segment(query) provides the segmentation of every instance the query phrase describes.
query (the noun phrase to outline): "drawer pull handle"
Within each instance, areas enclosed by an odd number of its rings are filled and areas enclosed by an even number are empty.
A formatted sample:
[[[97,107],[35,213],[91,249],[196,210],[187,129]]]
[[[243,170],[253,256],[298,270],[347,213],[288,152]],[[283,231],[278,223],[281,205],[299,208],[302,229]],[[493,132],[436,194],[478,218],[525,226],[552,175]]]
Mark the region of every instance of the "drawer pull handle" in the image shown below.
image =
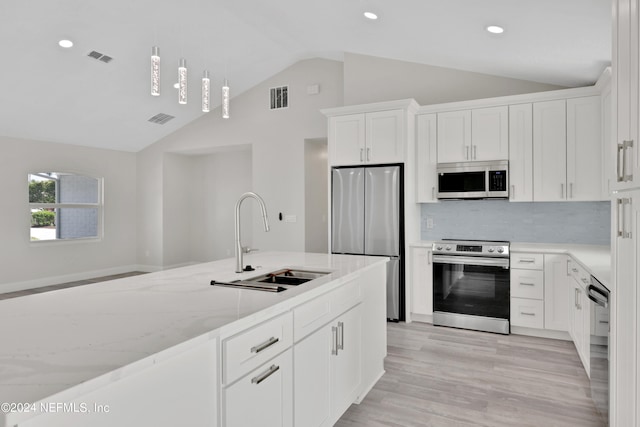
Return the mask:
[[[276,365],[272,365],[268,370],[261,374],[253,378],[252,378],[251,382],[254,384],[258,385],[276,372],[280,369],[280,367]]]
[[[526,258],[528,259],[522,258],[524,259],[519,259],[518,263],[534,263],[535,261],[535,259]]]
[[[331,354],[333,355],[337,355],[338,353],[338,328],[334,326],[332,326],[332,349]]]
[[[599,323],[604,324],[609,324],[609,321],[599,321]]]
[[[251,353],[258,353],[279,342],[279,338],[272,337],[263,343],[258,345],[251,348]]]
[[[572,268],[572,271],[575,273],[579,272],[578,271],[578,269],[576,268]]]
[[[337,349],[340,350],[344,350],[344,323],[342,322],[338,322],[338,340]]]
[[[584,283],[588,283],[588,279],[584,278],[581,278],[581,281]]]
[[[520,285],[527,286],[535,286],[535,284],[533,283],[520,282]]]
[[[535,316],[535,313],[527,312],[520,312],[521,315],[530,316]]]

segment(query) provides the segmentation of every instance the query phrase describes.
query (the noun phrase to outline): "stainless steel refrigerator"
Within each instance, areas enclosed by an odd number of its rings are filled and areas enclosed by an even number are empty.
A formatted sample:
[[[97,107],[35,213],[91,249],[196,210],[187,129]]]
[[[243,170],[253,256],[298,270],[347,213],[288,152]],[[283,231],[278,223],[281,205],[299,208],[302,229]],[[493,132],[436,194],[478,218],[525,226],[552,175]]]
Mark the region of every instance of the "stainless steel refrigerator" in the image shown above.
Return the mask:
[[[387,319],[395,321],[404,320],[404,274],[403,251],[404,246],[403,195],[403,174],[402,165],[385,165],[381,166],[351,167],[336,167],[332,169],[332,245],[331,252],[337,254],[347,254],[391,257],[391,261],[387,265]]]

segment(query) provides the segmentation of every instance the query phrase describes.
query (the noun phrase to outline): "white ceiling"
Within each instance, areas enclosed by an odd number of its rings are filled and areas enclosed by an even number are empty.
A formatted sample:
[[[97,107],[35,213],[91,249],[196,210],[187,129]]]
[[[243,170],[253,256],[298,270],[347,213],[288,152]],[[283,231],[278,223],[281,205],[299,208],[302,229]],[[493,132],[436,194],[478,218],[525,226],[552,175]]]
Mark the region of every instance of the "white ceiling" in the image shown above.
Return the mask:
[[[611,60],[611,0],[175,0],[1,0],[0,5],[0,76],[4,84],[0,97],[0,135],[137,152],[202,115],[199,98],[199,80],[205,67],[213,74],[214,106],[219,105],[219,89],[226,70],[233,96],[239,94],[299,60],[312,57],[341,59],[344,51],[568,86],[592,85]],[[160,46],[162,62],[162,97],[149,96],[149,58],[152,45]],[[189,70],[189,104],[179,106],[174,88],[179,58],[186,57]],[[160,111],[177,117],[162,127],[146,121]],[[93,49],[115,58],[107,65],[86,56]],[[483,30],[489,24],[503,25],[507,31],[501,36],[492,35]],[[366,8],[375,10],[381,19],[368,21],[361,14]],[[73,39],[75,47],[65,50],[56,45],[61,38]]]

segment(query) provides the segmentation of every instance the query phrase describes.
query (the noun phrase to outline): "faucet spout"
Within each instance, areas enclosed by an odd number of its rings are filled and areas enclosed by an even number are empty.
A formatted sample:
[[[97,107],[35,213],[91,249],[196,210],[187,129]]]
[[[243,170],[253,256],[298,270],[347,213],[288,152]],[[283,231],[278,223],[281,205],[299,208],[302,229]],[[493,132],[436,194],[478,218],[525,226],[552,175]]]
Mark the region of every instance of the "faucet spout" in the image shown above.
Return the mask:
[[[248,198],[252,198],[256,200],[260,207],[264,225],[265,233],[270,230],[266,207],[263,199],[257,194],[253,192],[247,192],[242,194],[238,200],[235,207],[235,244],[236,266],[236,273],[240,273],[244,271],[242,266],[243,262],[243,248],[241,242],[240,209],[243,201]]]

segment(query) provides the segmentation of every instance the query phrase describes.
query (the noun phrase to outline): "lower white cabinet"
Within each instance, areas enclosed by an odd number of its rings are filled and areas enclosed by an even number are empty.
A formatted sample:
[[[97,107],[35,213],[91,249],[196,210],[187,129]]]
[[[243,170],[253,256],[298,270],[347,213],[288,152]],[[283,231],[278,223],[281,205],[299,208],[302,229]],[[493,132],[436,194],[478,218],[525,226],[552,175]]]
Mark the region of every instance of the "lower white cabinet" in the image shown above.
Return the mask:
[[[567,255],[561,254],[544,254],[544,284],[545,296],[544,301],[545,305],[544,310],[544,328],[549,330],[568,331],[569,319],[569,315],[567,310],[568,286],[567,266],[568,260]]]
[[[511,297],[511,324],[514,326],[518,326],[531,328],[542,329],[544,324],[544,305],[542,300],[521,298],[517,298]]]
[[[428,315],[433,315],[433,276],[432,249],[425,247],[411,247],[411,314]]]
[[[588,375],[590,375],[590,334],[591,330],[590,309],[590,305],[586,290],[588,283],[589,274],[585,270],[572,260],[568,262],[569,274],[569,292],[568,296],[569,314],[569,332],[573,341],[579,356]]]
[[[249,426],[282,427],[293,426],[292,413],[292,403],[293,399],[292,388],[293,371],[292,356],[292,349],[288,350],[254,370],[223,390],[223,404],[225,408],[223,425],[227,427],[245,427]]]
[[[312,427],[329,426],[334,424],[358,396],[361,390],[361,360],[362,356],[361,337],[361,305],[357,305],[296,344],[294,348],[294,380],[295,398],[294,417],[296,426]]]

